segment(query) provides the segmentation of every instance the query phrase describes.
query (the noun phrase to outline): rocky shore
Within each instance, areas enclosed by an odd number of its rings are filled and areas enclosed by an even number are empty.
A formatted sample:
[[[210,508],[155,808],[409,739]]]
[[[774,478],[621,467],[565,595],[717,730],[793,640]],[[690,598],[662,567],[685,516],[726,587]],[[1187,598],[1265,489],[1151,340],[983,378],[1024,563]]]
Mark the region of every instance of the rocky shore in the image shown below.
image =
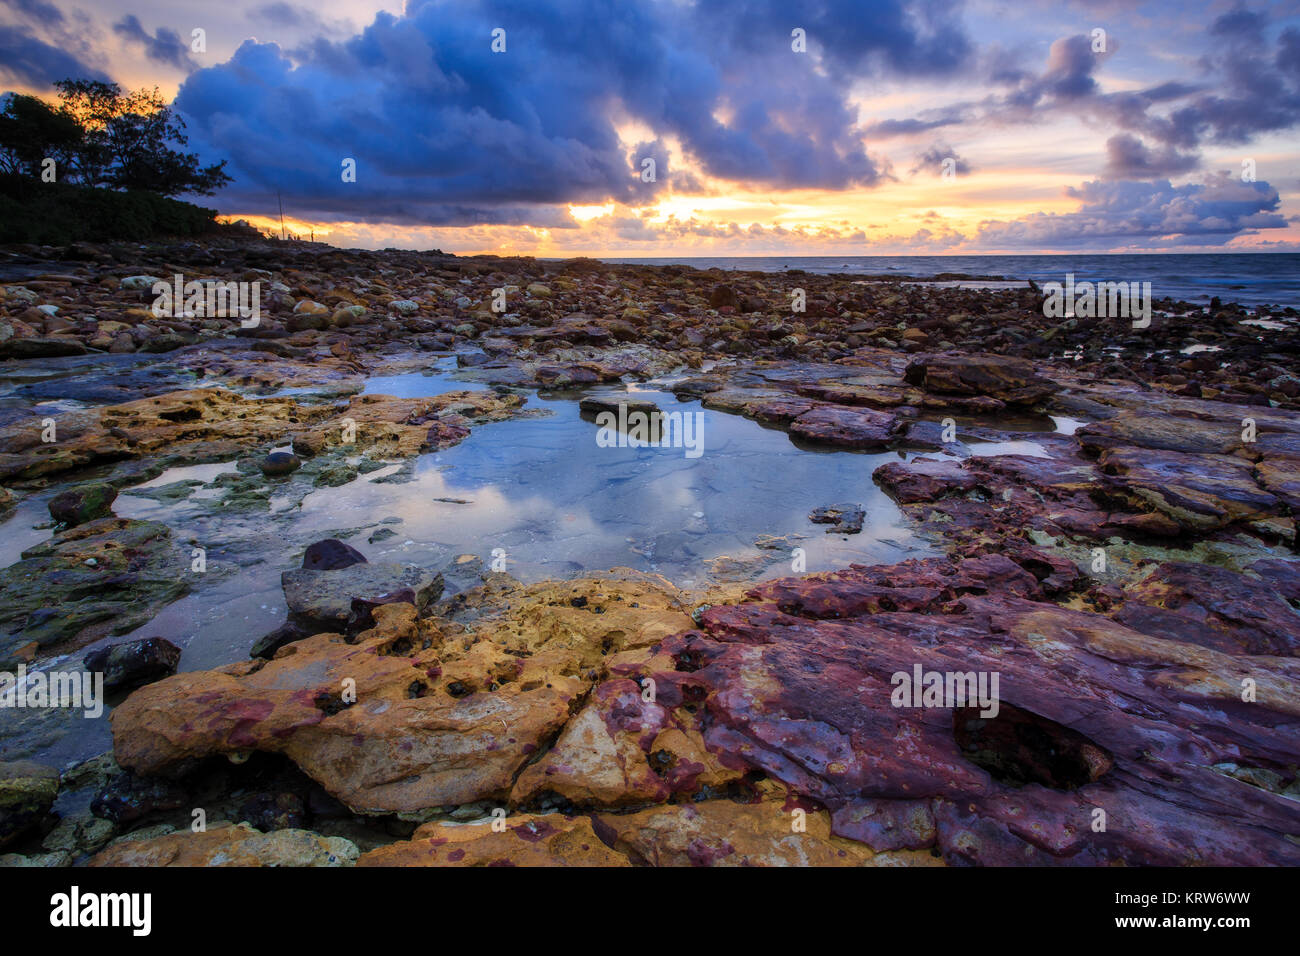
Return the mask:
[[[1300,316],[1290,303],[1253,311],[1156,299],[1149,329],[1124,319],[1046,318],[1038,289],[975,289],[787,271],[778,274],[334,249],[312,243],[232,242],[13,249],[31,274],[0,286],[0,513],[29,540],[0,572],[0,670],[82,667],[110,674],[112,751],[65,766],[43,762],[39,737],[8,736],[0,709],[0,863],[15,865],[889,865],[1296,865],[1300,859]],[[715,562],[692,584],[629,568],[588,568],[569,576],[528,582],[490,566],[493,541],[430,566],[377,558],[298,524],[298,507],[315,490],[406,478],[418,459],[542,412],[543,399],[648,382],[711,413],[754,420],[808,453],[892,456],[862,475],[891,498],[926,553],[895,563],[770,573],[750,556]],[[182,635],[161,630],[109,650],[204,582],[194,562],[229,563],[269,536],[282,556],[283,627],[249,634],[219,663],[187,667]],[[261,320],[155,315],[151,285],[174,277],[260,284]],[[998,703],[898,705],[897,674],[997,675]],[[416,398],[362,391],[369,378],[422,370],[452,355],[466,386]],[[200,547],[160,519],[118,516],[120,493],[185,504],[208,534]],[[806,535],[854,535],[872,520],[854,487],[810,514]],[[150,484],[167,472],[224,463],[218,477]],[[792,543],[776,527],[760,547],[787,559]],[[593,415],[619,401],[603,394],[582,404]],[[372,545],[394,532],[366,527]]]

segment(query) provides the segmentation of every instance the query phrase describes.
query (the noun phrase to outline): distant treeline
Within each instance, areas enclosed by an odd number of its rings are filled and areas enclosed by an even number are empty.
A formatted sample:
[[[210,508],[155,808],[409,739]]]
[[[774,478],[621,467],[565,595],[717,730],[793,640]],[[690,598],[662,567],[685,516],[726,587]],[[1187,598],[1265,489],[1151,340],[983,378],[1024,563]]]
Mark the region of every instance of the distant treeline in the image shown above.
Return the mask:
[[[55,84],[60,94],[56,103],[20,94],[8,94],[0,111],[0,242],[55,243],[82,240],[142,239],[166,235],[193,235],[217,230],[216,211],[170,198],[182,194],[210,195],[231,181],[222,162],[201,168],[197,155],[175,148],[187,144],[183,120],[173,114],[157,90],[125,93],[116,84],[67,79]]]

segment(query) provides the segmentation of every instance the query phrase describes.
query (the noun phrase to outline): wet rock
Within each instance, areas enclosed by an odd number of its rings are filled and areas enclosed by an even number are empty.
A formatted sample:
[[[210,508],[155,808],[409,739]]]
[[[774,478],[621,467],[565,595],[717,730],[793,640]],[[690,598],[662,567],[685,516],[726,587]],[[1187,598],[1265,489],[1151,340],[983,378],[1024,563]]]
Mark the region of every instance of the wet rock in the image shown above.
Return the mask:
[[[933,533],[956,538],[975,531],[1019,534],[1026,528],[1056,536],[1067,535],[1096,541],[1116,535],[1163,539],[1179,535],[1183,530],[1179,523],[1141,498],[1122,494],[1122,489],[1109,483],[1095,465],[1067,452],[1051,459],[1022,455],[975,457],[960,461],[917,458],[907,462],[893,462],[880,466],[873,475],[878,484]]]
[[[258,466],[262,473],[270,477],[276,477],[288,475],[297,470],[301,467],[301,460],[295,455],[283,452],[274,452],[265,456],[258,462]]]
[[[84,665],[88,671],[104,673],[104,688],[109,691],[142,685],[175,673],[181,656],[181,648],[160,636],[112,645],[96,650],[85,658]]]
[[[374,602],[382,596],[407,589],[412,594],[416,608],[423,608],[440,596],[444,587],[441,573],[426,570],[415,565],[381,562],[353,564],[333,570],[313,570],[305,569],[283,572],[281,581],[289,611],[303,623],[311,623],[325,629],[342,630],[348,621],[354,598]]]
[[[317,629],[287,620],[284,624],[260,638],[252,647],[249,653],[249,657],[270,659],[283,646],[313,635]]]
[[[157,522],[102,518],[66,530],[24,552],[22,560],[0,571],[0,630],[8,635],[0,649],[0,669],[11,669],[22,661],[31,662],[46,651],[70,642],[70,650],[111,634],[127,633],[151,619],[159,609],[189,591],[189,551],[176,546],[166,525]]]
[[[254,750],[284,753],[334,796],[358,812],[405,812],[505,795],[519,767],[568,719],[568,706],[586,684],[555,669],[556,655],[520,659],[482,649],[463,669],[464,678],[452,677],[428,634],[416,623],[412,605],[387,605],[375,610],[378,626],[351,645],[326,633],[297,642],[270,662],[237,664],[214,671],[178,675],[137,691],[112,713],[115,750],[120,765],[151,773],[193,756]],[[472,691],[466,685],[486,668],[512,678],[495,691]],[[341,694],[344,677],[355,681],[356,703],[345,702]]]
[[[1184,528],[1204,531],[1219,528],[1240,521],[1258,521],[1283,510],[1277,497],[1260,487],[1251,462],[1244,459],[1147,448],[1108,448],[1101,453],[1097,463],[1103,472],[1114,477],[1113,486],[1124,490],[1143,503],[1163,513]]]
[[[160,777],[143,777],[130,773],[120,773],[110,780],[104,788],[95,795],[90,806],[92,814],[120,826],[127,825],[161,811],[172,810],[188,806],[191,802],[191,798],[183,786]]]
[[[54,853],[75,854],[96,852],[118,834],[118,827],[113,822],[95,817],[88,810],[75,813],[61,815],[59,823],[42,841],[41,848]]]
[[[87,350],[85,346],[75,339],[68,336],[53,336],[48,337],[12,338],[0,340],[0,359],[26,359],[59,357],[85,354]]]
[[[340,635],[318,634],[285,647],[270,662],[252,661],[205,672],[183,673],[137,690],[111,714],[115,753],[121,766],[153,774],[194,757],[253,750],[283,753],[334,796],[359,812],[405,812],[507,797],[523,766],[560,732],[606,656],[647,647],[691,625],[681,595],[659,578],[632,573],[524,587],[505,580],[456,597],[459,613],[479,618],[472,639],[450,641],[430,624],[419,622],[411,604],[381,605],[372,611],[377,626],[349,643]],[[355,680],[356,703],[342,700],[343,678]],[[577,594],[588,598],[581,608],[568,600]]]
[[[351,608],[344,629],[344,633],[349,639],[377,626],[374,613],[377,608],[394,604],[409,604],[417,607],[421,601],[413,588],[406,587],[372,597],[351,599]]]
[[[354,865],[359,855],[358,849],[351,841],[338,837],[325,837],[305,830],[283,829],[265,834],[246,824],[233,824],[219,822],[198,833],[187,830],[146,839],[121,838],[93,857],[87,865],[95,867],[240,866],[329,867]]]
[[[861,532],[866,516],[861,504],[839,504],[815,509],[808,515],[810,522],[831,525],[826,529],[827,533],[856,534]]]
[[[133,291],[142,291],[151,290],[154,285],[164,281],[157,277],[149,275],[140,274],[123,277],[119,282],[119,287],[124,290]]]
[[[264,832],[291,829],[303,829],[306,824],[306,812],[302,799],[295,794],[286,792],[271,794],[259,794],[244,802],[240,807],[238,813],[240,820]]]
[[[6,868],[25,867],[66,867],[72,865],[72,855],[64,850],[39,854],[23,855],[14,853],[0,854],[0,867]]]
[[[0,762],[0,848],[10,844],[44,820],[50,809],[59,790],[60,776],[57,770],[31,761],[22,760],[10,762]]]
[[[430,822],[418,828],[410,840],[379,848],[362,855],[358,866],[565,866],[604,867],[629,865],[627,858],[607,847],[596,834],[588,817],[565,817],[559,814],[519,814],[508,818],[504,831],[494,831],[490,821],[477,825],[451,825]]]
[[[304,553],[301,565],[302,570],[319,571],[340,570],[356,564],[365,564],[367,560],[361,552],[339,540],[331,538],[322,540],[309,545]]]
[[[846,448],[871,450],[886,448],[897,437],[901,424],[895,415],[863,408],[851,408],[839,406],[821,406],[801,414],[789,424],[790,435],[813,443]]]
[[[357,479],[360,473],[357,468],[345,462],[338,462],[321,469],[316,475],[313,481],[314,487],[337,487],[351,482]]]
[[[579,401],[580,412],[589,417],[593,417],[601,413],[610,413],[616,416],[620,415],[620,409],[626,409],[625,415],[638,414],[648,416],[656,416],[661,414],[661,410],[652,402],[627,398],[586,396]]]
[[[58,523],[71,527],[111,515],[112,505],[118,494],[117,489],[111,485],[98,483],[80,485],[62,492],[51,499],[48,506],[52,518]]]
[[[343,409],[329,404],[301,405],[288,398],[249,399],[221,389],[191,389],[100,408],[71,412],[60,417],[57,443],[43,443],[41,417],[27,418],[0,427],[0,481],[11,477],[34,478],[98,464],[170,454],[189,461],[225,460],[245,452],[249,445],[290,439],[297,454],[308,457],[342,444],[344,436],[351,434],[349,423],[355,426],[354,448],[380,458],[412,458],[427,447],[430,423],[454,405],[460,422],[502,421],[516,414],[525,401],[518,395],[499,395],[493,392],[451,392],[428,399],[400,399],[379,395],[355,395]],[[285,385],[284,370],[277,367],[271,381],[278,387]]]
[[[193,380],[192,374],[180,369],[145,366],[133,368],[115,368],[101,372],[94,371],[84,374],[28,384],[15,389],[16,393],[30,399],[45,400],[69,400],[91,404],[112,404],[174,391],[187,387]]]
[[[1009,404],[1031,405],[1044,399],[1059,390],[1060,386],[1040,376],[1032,363],[1019,359],[987,354],[944,354],[919,357],[908,364],[904,374],[904,380],[930,392],[990,397]]]

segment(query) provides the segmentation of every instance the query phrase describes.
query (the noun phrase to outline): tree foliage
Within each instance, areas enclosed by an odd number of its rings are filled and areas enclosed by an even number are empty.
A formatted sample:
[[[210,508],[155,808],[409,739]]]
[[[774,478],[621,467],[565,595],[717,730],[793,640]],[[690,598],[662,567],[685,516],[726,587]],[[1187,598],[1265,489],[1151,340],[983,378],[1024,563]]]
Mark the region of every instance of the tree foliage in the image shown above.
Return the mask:
[[[181,150],[188,143],[184,121],[173,112],[156,89],[124,92],[117,83],[69,79],[54,84],[59,92],[58,103],[53,105],[33,96],[12,95],[0,116],[0,170],[25,176],[40,176],[45,159],[54,159],[59,182],[124,190],[140,190],[168,197],[188,193],[208,196],[232,180],[224,171],[225,161],[201,168],[196,154]]]

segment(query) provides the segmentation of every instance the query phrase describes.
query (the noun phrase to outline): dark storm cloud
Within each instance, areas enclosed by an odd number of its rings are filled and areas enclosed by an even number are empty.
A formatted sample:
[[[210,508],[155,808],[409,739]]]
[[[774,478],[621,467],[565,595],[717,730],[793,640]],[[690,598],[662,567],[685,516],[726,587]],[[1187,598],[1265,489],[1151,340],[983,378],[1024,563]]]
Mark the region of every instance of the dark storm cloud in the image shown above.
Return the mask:
[[[48,87],[58,80],[81,77],[107,81],[107,76],[97,69],[87,65],[67,50],[45,43],[24,27],[0,24],[0,80],[10,81],[36,88]]]
[[[191,74],[175,101],[196,137],[215,156],[230,158],[239,193],[308,196],[337,215],[364,218],[391,201],[426,210],[431,222],[452,203],[474,206],[646,201],[656,184],[642,183],[616,133],[615,122],[624,116],[652,130],[666,167],[666,141],[675,139],[706,174],[779,188],[872,187],[888,175],[867,152],[848,91],[854,79],[877,74],[943,75],[965,64],[970,48],[950,8],[940,16],[929,3],[885,0],[680,5],[670,1],[610,4],[601,0],[492,0],[472,7],[435,0],[413,0],[401,17],[382,13],[360,34],[336,43],[320,37],[289,55],[274,45],[247,41],[227,63]],[[345,156],[358,159],[357,183],[341,183],[338,169]],[[807,30],[807,54],[791,51],[791,29]],[[491,31],[506,29],[506,53],[491,52]],[[695,185],[670,179],[673,189]]]
[[[127,15],[113,25],[113,31],[128,41],[142,46],[147,56],[156,62],[189,72],[196,64],[189,58],[190,48],[188,43],[183,41],[178,33],[168,28],[158,28],[153,35],[149,34],[135,15]]]
[[[58,24],[63,22],[64,16],[53,4],[38,0],[0,0],[0,5],[5,6],[25,16],[29,19],[42,24]]]

